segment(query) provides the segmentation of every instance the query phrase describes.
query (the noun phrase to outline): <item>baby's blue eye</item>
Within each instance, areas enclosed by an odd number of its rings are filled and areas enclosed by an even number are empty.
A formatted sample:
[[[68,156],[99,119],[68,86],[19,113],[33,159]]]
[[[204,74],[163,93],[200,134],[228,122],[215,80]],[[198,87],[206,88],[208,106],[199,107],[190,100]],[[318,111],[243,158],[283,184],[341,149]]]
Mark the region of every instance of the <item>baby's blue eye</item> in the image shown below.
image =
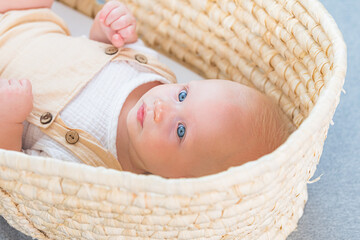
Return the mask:
[[[186,130],[185,126],[184,125],[180,123],[181,124],[178,124],[177,130],[177,134],[180,139],[182,139],[184,137]]]
[[[186,90],[182,90],[182,92],[181,90],[178,96],[178,98],[180,102],[184,101],[187,95],[187,91]]]

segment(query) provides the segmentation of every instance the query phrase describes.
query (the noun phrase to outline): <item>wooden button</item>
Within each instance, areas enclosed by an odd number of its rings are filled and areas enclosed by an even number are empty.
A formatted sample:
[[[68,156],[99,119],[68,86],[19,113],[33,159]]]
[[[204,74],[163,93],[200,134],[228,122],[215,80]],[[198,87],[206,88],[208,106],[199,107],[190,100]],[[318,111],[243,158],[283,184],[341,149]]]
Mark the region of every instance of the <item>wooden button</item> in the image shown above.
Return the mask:
[[[51,122],[53,117],[52,118],[52,114],[49,112],[45,112],[45,114],[44,112],[40,118],[41,125],[42,124],[47,124]]]
[[[117,48],[113,46],[109,46],[111,47],[107,47],[105,51],[106,54],[109,55],[113,55],[117,53],[118,52],[118,48]]]
[[[148,60],[147,57],[142,54],[137,54],[136,53],[135,58],[139,63],[147,64]]]
[[[75,131],[73,130],[71,130],[67,132],[65,136],[66,141],[70,144],[74,144],[78,142],[79,138],[79,134]]]

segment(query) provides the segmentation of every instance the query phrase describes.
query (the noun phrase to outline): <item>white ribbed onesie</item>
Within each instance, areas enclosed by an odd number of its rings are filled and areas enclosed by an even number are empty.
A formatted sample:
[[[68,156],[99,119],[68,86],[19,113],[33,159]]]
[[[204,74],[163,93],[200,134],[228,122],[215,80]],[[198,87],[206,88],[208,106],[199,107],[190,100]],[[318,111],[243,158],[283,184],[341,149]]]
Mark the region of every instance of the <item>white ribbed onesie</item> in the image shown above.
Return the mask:
[[[118,117],[122,107],[127,97],[134,89],[142,84],[154,81],[159,81],[163,83],[171,83],[163,77],[140,65],[135,63],[129,63],[125,61],[114,61],[107,64],[85,87],[65,108],[60,114],[61,118],[68,127],[84,130],[94,137],[117,159],[116,142],[116,138],[118,122]],[[44,156],[51,157],[67,161],[78,162],[82,162],[63,146],[45,134],[37,127],[25,121],[22,139],[23,143],[23,152],[32,155]],[[145,47],[141,41],[136,42],[138,43],[126,45],[126,46],[138,51],[153,55],[157,58],[157,53],[150,49]]]

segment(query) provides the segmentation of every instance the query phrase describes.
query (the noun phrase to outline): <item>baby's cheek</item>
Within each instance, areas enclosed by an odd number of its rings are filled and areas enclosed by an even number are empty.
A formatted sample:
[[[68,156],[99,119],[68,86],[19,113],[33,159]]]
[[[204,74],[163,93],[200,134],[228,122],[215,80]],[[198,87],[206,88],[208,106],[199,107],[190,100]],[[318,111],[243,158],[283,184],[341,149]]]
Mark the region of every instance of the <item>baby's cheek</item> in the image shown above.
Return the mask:
[[[165,148],[166,150],[166,142],[165,142],[160,138],[158,136],[152,135],[154,136],[151,136],[145,140],[146,142],[153,152],[162,152]]]

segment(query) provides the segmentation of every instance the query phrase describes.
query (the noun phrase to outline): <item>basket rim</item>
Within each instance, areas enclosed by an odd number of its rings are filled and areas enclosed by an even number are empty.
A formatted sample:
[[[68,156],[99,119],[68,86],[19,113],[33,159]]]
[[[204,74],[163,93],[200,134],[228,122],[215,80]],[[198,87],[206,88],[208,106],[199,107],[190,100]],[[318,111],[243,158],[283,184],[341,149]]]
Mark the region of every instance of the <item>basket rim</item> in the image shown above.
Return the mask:
[[[6,166],[13,169],[31,171],[38,174],[49,176],[57,176],[73,180],[80,184],[81,182],[106,186],[108,187],[125,189],[129,192],[150,192],[158,194],[171,195],[191,195],[214,191],[218,192],[222,189],[226,189],[236,184],[249,182],[256,176],[278,169],[283,163],[289,159],[287,156],[293,156],[297,150],[297,146],[301,146],[306,141],[310,139],[314,132],[318,131],[320,127],[324,126],[324,120],[329,119],[328,124],[332,117],[332,112],[336,108],[341,90],[344,83],[347,62],[346,55],[346,46],[341,33],[335,21],[322,4],[317,0],[301,0],[300,2],[304,5],[311,15],[320,23],[332,44],[334,51],[334,59],[333,74],[320,96],[312,111],[296,131],[292,133],[285,143],[280,146],[273,152],[258,159],[216,174],[197,178],[179,179],[166,179],[159,176],[151,175],[140,175],[124,171],[122,172],[116,170],[100,167],[96,168],[82,164],[67,162],[52,158],[47,158],[27,155],[23,153],[4,150],[0,149],[0,166]]]

